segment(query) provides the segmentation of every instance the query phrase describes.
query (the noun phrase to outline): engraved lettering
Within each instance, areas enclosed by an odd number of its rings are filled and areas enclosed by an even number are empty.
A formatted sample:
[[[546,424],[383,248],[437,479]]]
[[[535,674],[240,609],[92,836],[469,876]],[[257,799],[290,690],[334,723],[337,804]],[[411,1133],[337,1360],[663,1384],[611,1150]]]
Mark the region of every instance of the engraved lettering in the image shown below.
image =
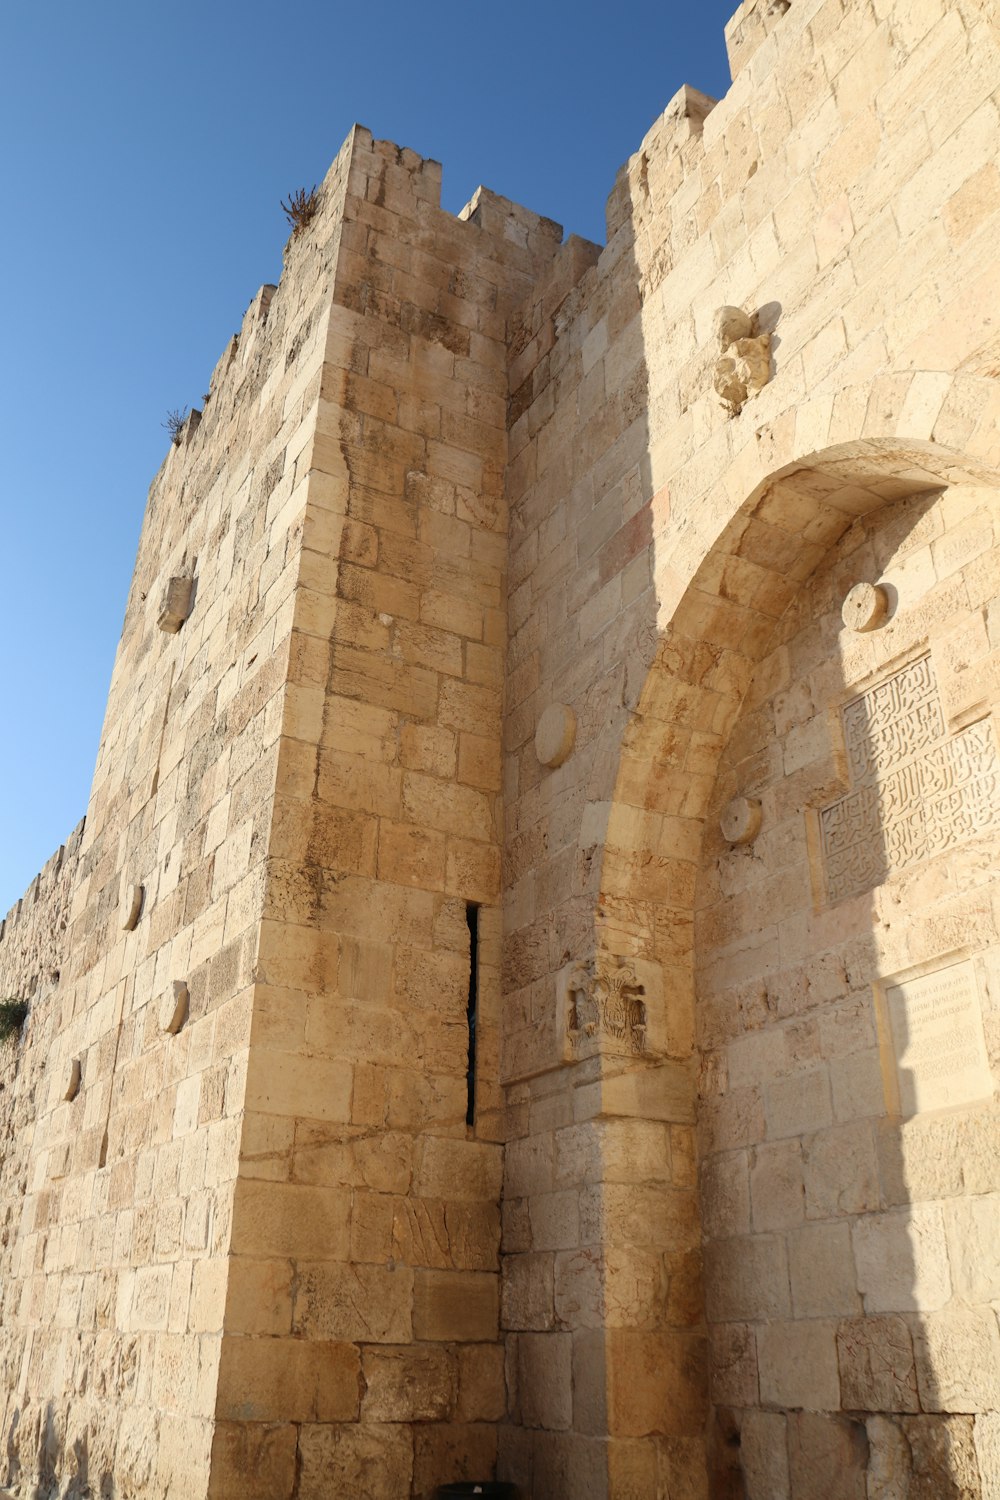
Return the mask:
[[[932,664],[928,655],[895,674],[844,706],[842,720],[852,790],[819,811],[820,832],[829,900],[834,901],[869,890],[893,873],[1000,826],[1000,761],[990,721],[983,719],[948,739]]]
[[[986,1051],[977,983],[972,961],[967,960],[919,977],[886,986],[885,994],[891,1044],[896,1069],[900,1109],[904,1115],[989,1098],[993,1091],[993,1080]]]

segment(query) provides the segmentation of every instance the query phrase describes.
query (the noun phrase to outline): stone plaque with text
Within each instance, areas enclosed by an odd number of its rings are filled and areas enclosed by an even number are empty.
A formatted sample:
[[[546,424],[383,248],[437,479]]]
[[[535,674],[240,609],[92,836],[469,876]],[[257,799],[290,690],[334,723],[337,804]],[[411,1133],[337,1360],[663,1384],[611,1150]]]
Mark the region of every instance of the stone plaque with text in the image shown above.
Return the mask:
[[[903,1116],[988,1099],[995,1086],[985,1045],[978,985],[973,962],[966,959],[915,977],[884,985],[884,1024],[888,1032],[886,1040],[894,1065],[898,1110]]]
[[[1000,829],[1000,759],[991,722],[986,718],[948,736],[930,656],[921,658],[849,702],[841,712],[851,790],[818,812],[827,900],[834,901],[875,888],[893,873],[947,850],[989,830]]]

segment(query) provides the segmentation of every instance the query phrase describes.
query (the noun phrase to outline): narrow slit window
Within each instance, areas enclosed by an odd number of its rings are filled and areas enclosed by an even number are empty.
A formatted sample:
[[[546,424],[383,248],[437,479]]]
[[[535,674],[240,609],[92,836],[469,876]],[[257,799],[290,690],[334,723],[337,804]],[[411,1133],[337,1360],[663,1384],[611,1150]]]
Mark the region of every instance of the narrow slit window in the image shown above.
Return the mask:
[[[469,982],[467,1008],[468,1043],[467,1096],[466,1124],[472,1126],[475,1122],[476,1084],[476,1039],[478,996],[478,936],[479,908],[471,903],[466,906],[466,915],[469,932]]]

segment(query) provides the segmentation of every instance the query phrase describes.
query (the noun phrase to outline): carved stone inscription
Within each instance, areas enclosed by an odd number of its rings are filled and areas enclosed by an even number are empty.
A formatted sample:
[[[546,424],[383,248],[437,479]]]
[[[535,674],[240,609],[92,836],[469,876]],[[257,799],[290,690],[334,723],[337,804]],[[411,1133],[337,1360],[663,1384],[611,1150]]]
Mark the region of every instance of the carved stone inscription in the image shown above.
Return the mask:
[[[828,900],[835,901],[873,888],[892,873],[1000,826],[1000,761],[990,720],[984,719],[948,738],[931,659],[925,656],[844,706],[842,720],[852,790],[820,811],[819,822]]]
[[[992,1094],[994,1085],[986,1051],[975,970],[971,961],[963,961],[924,975],[885,987],[885,1000],[900,1112],[907,1116],[923,1111],[988,1099]]]

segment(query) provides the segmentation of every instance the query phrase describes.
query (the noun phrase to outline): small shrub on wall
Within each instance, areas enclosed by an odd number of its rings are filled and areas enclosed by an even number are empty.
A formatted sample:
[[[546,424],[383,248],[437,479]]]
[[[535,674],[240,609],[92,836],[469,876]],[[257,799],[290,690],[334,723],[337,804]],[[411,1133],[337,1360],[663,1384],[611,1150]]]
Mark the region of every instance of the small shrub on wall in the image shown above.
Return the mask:
[[[28,1013],[28,1003],[24,1000],[8,998],[0,1001],[0,1044],[6,1044],[16,1039],[20,1033]]]

